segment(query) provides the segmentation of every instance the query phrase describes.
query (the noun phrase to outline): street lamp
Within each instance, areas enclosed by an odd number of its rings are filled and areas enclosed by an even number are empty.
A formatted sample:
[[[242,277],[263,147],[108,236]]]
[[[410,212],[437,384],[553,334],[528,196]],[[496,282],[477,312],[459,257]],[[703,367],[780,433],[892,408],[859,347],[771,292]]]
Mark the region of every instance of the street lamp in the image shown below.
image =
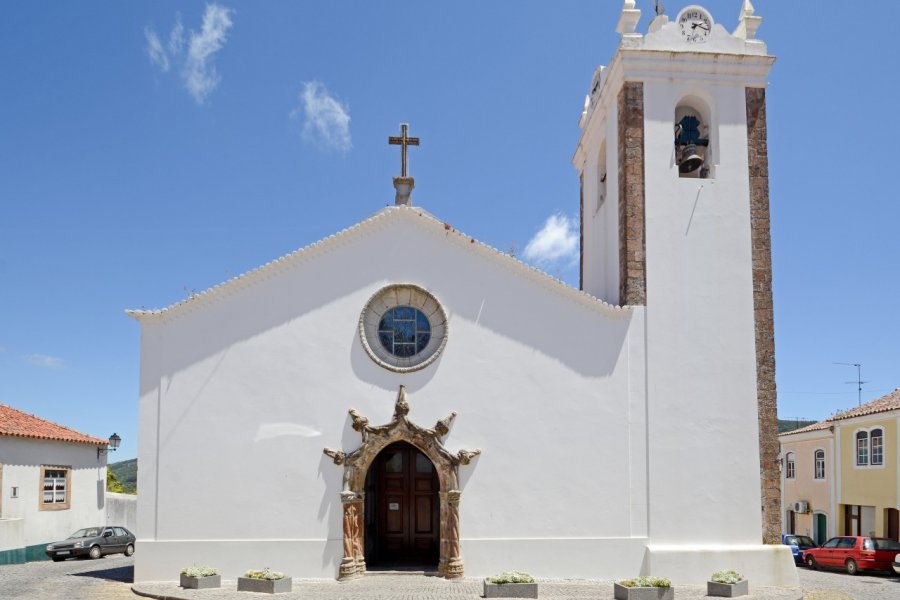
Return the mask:
[[[109,450],[113,451],[117,450],[121,442],[121,437],[114,433],[110,437],[108,441],[108,447],[101,447],[103,446],[97,448],[97,457],[99,461],[100,456],[106,454]]]

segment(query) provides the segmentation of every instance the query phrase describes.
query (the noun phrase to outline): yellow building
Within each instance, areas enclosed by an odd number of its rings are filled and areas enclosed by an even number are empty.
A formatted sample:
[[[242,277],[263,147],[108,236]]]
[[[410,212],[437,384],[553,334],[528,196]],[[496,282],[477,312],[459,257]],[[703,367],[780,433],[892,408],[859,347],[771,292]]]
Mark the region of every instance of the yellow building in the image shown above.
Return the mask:
[[[900,389],[857,408],[833,416],[838,475],[837,514],[840,535],[873,535],[897,540],[900,535],[900,494],[898,490],[898,466],[899,462],[897,436],[900,417]]]
[[[807,535],[820,544],[837,533],[837,527],[835,498],[836,494],[835,459],[833,424],[828,420],[779,435],[781,446],[783,533]]]
[[[892,393],[852,409],[839,413],[827,420],[779,436],[781,447],[783,533],[810,535],[818,544],[835,535],[863,535],[885,537],[900,541],[900,448],[897,437],[900,430],[900,388]]]

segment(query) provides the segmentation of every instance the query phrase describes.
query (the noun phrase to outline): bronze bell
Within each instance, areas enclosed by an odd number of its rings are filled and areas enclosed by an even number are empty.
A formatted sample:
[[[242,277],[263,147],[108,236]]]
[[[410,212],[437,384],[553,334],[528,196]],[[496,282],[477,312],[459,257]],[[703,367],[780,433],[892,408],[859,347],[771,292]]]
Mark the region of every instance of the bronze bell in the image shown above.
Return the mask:
[[[682,151],[682,158],[679,164],[679,173],[690,173],[697,170],[703,165],[704,161],[703,157],[699,153],[696,144],[690,143],[685,146]]]

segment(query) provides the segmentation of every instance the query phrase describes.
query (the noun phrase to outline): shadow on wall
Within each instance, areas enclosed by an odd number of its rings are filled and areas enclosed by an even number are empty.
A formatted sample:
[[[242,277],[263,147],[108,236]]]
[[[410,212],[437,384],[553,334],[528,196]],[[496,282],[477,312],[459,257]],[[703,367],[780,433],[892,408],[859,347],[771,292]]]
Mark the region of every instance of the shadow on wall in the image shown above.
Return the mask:
[[[366,237],[354,237],[323,252],[313,248],[309,255],[261,281],[233,290],[208,303],[204,299],[187,301],[204,303],[199,310],[179,308],[181,315],[164,326],[162,375],[171,380],[178,369],[217,354],[236,344],[303,317],[349,295],[362,298],[357,310],[335,325],[347,335],[357,336],[357,320],[366,300],[381,287],[393,283],[415,283],[432,292],[450,314],[451,337],[454,319],[465,319],[564,363],[570,370],[589,376],[601,376],[611,373],[620,354],[630,321],[628,316],[615,317],[602,314],[599,301],[594,309],[563,295],[549,278],[541,283],[522,273],[514,258],[499,254],[492,259],[460,243],[456,236],[442,236],[403,219],[395,219]],[[367,360],[369,364],[355,363],[361,378],[385,389],[396,389],[397,377]],[[427,382],[421,371],[408,382],[411,390]],[[403,261],[385,260],[385,256],[403,256]],[[358,339],[353,342],[354,354],[360,349]],[[418,248],[414,254],[404,251],[411,247]]]

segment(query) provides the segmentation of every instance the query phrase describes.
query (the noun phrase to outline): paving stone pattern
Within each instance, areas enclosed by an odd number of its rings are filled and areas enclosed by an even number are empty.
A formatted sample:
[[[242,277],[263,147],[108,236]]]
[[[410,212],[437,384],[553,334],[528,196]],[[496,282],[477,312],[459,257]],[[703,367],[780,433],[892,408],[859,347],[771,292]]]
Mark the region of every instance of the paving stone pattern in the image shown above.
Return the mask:
[[[45,562],[0,566],[0,600],[137,600],[140,596],[170,600],[248,600],[269,598],[269,595],[237,592],[233,581],[225,581],[221,590],[183,590],[174,583],[152,583],[132,584],[134,559],[121,556],[111,556],[96,560],[71,560],[59,563]],[[436,577],[370,574],[363,578],[344,583],[331,580],[293,580],[293,593],[274,596],[278,600],[314,599],[326,600],[474,600],[482,596],[481,580],[469,579],[450,581]],[[900,577],[884,575],[861,575],[852,577],[840,572],[798,570],[802,589],[758,588],[752,586],[747,600],[822,600],[900,600]],[[579,600],[586,599],[613,600],[612,582],[576,580],[540,580],[540,599],[559,600]],[[704,586],[676,586],[676,600],[707,600]]]
[[[23,564],[0,566],[0,600],[137,600],[130,588],[133,577],[133,567],[134,559],[118,555],[110,555],[97,560],[84,560],[74,559],[56,563],[49,561],[42,561]]]

